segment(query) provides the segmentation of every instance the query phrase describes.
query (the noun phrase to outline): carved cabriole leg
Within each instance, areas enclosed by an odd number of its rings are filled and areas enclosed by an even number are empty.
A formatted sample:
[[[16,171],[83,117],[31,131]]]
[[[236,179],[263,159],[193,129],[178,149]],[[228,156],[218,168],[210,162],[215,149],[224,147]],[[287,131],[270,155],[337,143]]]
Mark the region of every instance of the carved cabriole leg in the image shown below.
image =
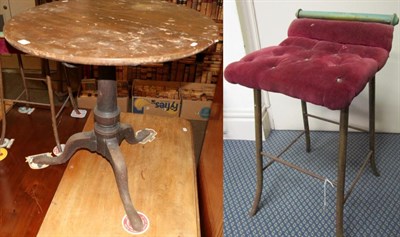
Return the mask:
[[[111,157],[107,157],[111,164],[113,169],[117,184],[119,192],[125,211],[132,226],[136,230],[143,230],[143,223],[141,219],[133,205],[132,202],[129,191],[127,170],[124,158],[120,150],[119,145],[117,139],[108,139],[106,143]]]
[[[93,131],[85,132],[77,133],[73,135],[67,140],[66,145],[61,155],[57,157],[49,157],[45,156],[35,157],[33,160],[34,163],[40,164],[44,164],[53,165],[62,164],[68,161],[78,149],[87,149],[93,152],[97,150],[97,143],[95,135]]]
[[[380,175],[376,165],[375,156],[376,147],[375,142],[375,77],[374,77],[370,80],[369,85],[369,147],[371,152],[372,150],[372,154],[370,158],[370,162],[373,173],[376,177]]]
[[[257,179],[256,188],[256,192],[250,214],[252,216],[256,214],[260,200],[262,192],[263,180],[263,171],[262,154],[261,156],[262,148],[262,135],[261,100],[261,90],[255,89],[254,90],[254,106],[255,122],[255,126],[256,154],[256,173]]]
[[[341,110],[340,115],[340,121],[339,144],[338,167],[337,187],[336,202],[336,237],[344,237],[343,222],[343,216],[344,204],[345,198],[344,200],[345,179],[346,161],[347,145],[348,125],[349,111],[348,107]]]
[[[302,109],[303,121],[305,133],[306,145],[306,152],[310,152],[311,148],[310,141],[310,132],[308,118],[307,106],[306,102],[302,100],[301,103]]]

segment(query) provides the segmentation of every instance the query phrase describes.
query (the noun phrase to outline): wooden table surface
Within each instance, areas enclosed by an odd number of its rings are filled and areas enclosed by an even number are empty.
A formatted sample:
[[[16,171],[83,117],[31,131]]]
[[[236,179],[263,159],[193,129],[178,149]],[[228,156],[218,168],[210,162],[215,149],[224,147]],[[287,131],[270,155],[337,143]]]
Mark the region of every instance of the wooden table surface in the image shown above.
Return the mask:
[[[183,119],[125,113],[121,113],[121,121],[132,125],[135,129],[152,128],[158,132],[155,141],[142,145],[130,145],[124,141],[121,145],[121,149],[126,161],[130,191],[135,207],[149,218],[150,226],[148,230],[139,236],[163,237],[168,236],[200,236],[200,231],[195,161],[193,150],[191,124]],[[76,153],[70,161],[47,213],[38,236],[97,236],[132,236],[123,229],[121,223],[125,212],[119,196],[112,169],[106,160],[93,153],[82,150]],[[84,129],[87,131],[93,128],[93,114],[91,114]]]
[[[4,28],[5,39],[16,48],[26,53],[40,57],[60,61],[80,64],[99,65],[136,65],[146,63],[163,62],[177,59],[192,55],[203,50],[217,41],[218,37],[218,28],[212,20],[192,9],[163,1],[141,0],[62,0],[35,7],[17,15],[7,22]]]

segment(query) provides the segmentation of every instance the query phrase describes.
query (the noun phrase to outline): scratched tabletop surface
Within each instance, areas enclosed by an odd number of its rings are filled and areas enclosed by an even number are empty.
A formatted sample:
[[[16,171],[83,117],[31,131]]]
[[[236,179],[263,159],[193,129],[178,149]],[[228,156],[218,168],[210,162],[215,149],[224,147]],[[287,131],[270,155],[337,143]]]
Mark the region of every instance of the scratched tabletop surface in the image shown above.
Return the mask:
[[[169,61],[189,56],[199,52],[216,42],[218,38],[218,27],[213,21],[193,9],[159,0],[62,0],[32,8],[13,17],[4,27],[4,34],[7,41],[16,48],[26,53],[43,58],[72,63],[96,65],[136,65],[148,63]]]

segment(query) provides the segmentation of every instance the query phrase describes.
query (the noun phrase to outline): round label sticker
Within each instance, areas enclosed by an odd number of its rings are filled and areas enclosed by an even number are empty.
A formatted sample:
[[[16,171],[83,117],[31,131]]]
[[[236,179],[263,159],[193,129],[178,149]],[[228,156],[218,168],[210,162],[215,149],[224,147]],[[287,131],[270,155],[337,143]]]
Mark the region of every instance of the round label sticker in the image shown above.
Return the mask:
[[[209,107],[205,107],[203,108],[202,108],[199,114],[201,118],[206,119],[208,119],[210,115],[211,109]]]
[[[65,144],[60,144],[62,150],[61,153],[56,145],[53,149],[53,154],[57,156],[60,156],[63,152],[65,148]]]
[[[143,223],[143,230],[139,231],[134,230],[130,223],[129,219],[128,218],[125,214],[122,220],[122,225],[124,230],[131,234],[138,235],[136,234],[141,234],[147,231],[149,227],[150,223],[148,218],[143,213],[139,212],[138,213]]]

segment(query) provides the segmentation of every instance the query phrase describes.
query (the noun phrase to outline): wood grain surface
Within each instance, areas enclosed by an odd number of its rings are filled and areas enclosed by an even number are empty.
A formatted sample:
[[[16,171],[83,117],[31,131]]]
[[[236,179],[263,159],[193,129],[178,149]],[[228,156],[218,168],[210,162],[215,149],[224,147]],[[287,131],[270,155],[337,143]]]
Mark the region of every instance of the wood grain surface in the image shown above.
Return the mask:
[[[73,63],[96,65],[133,65],[169,61],[189,56],[199,52],[216,42],[218,38],[218,28],[214,21],[192,9],[163,1],[139,0],[68,0],[49,3],[28,10],[13,17],[4,27],[4,33],[6,40],[16,48],[26,53],[44,58]]]
[[[38,232],[54,194],[64,172],[67,164],[49,167],[41,170],[32,170],[25,161],[26,156],[47,152],[51,152],[55,145],[51,124],[51,118],[49,109],[41,109],[37,108],[31,115],[22,114],[17,111],[18,108],[11,109],[7,114],[7,128],[6,137],[15,139],[14,143],[8,151],[8,155],[4,160],[0,161],[0,236],[14,237],[34,237]],[[59,137],[61,142],[65,143],[69,136],[83,129],[86,119],[78,119],[70,117],[71,108],[66,108],[61,115],[58,124]]]

